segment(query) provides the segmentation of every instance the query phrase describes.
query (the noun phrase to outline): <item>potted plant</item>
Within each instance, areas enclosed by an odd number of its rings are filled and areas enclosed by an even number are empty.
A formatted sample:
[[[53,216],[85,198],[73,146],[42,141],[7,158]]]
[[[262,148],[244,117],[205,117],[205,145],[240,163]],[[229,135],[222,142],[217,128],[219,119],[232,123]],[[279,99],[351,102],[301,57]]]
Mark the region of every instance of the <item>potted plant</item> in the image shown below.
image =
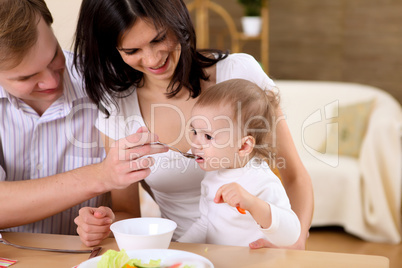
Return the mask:
[[[249,36],[255,36],[260,34],[261,28],[261,18],[260,14],[261,12],[262,0],[238,0],[239,3],[243,6],[244,10],[244,15],[241,19],[244,33],[245,34]]]

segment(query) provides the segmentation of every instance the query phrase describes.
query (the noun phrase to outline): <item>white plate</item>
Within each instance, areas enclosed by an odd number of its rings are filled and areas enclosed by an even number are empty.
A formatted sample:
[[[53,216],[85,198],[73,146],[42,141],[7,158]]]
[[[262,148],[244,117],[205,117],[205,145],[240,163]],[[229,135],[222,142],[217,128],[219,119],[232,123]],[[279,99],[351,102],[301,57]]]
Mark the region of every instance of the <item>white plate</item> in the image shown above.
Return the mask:
[[[132,258],[136,258],[141,260],[142,262],[147,263],[151,260],[156,260],[161,259],[161,266],[165,263],[172,264],[170,260],[178,261],[183,260],[183,265],[187,263],[184,261],[191,260],[191,263],[194,259],[194,262],[199,261],[209,265],[205,268],[214,268],[213,264],[209,260],[202,256],[189,252],[179,250],[165,249],[146,249],[142,250],[137,250],[127,251],[128,256],[132,259]],[[96,268],[98,261],[102,258],[99,256],[88,260],[80,264],[77,268]]]

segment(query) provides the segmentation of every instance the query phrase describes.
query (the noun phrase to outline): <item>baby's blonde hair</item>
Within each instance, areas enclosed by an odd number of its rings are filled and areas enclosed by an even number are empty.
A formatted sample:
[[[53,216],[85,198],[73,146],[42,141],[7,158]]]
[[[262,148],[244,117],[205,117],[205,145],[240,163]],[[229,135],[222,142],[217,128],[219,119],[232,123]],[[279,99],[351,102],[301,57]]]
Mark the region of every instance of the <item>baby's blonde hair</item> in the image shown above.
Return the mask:
[[[254,83],[250,81],[242,79],[231,79],[212,86],[200,95],[195,105],[200,107],[219,106],[229,105],[232,109],[232,118],[238,125],[241,128],[242,136],[252,136],[255,140],[255,146],[252,154],[265,160],[272,159],[275,152],[275,146],[273,138],[275,129],[276,115],[275,111],[279,105],[279,100],[278,95],[271,90],[266,89],[262,89]],[[237,122],[239,118],[242,122]],[[237,116],[240,112],[241,116]]]

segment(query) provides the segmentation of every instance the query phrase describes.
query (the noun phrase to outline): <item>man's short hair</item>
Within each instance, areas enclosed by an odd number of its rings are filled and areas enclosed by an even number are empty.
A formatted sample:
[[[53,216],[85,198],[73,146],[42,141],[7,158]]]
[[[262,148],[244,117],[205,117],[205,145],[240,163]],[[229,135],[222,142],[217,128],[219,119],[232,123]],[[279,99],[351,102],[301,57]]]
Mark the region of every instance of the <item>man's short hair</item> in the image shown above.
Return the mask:
[[[37,41],[38,35],[37,26],[41,18],[50,26],[53,22],[52,16],[44,0],[0,0],[0,70],[12,69],[22,62],[23,59]]]

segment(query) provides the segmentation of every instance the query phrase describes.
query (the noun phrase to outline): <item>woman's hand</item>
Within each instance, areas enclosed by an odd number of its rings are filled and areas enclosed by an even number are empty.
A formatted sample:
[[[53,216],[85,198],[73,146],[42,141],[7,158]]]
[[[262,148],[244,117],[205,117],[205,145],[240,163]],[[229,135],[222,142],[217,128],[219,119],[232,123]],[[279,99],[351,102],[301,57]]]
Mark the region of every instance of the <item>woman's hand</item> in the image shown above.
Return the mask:
[[[76,217],[74,221],[77,225],[77,232],[79,235],[81,240],[86,246],[90,247],[98,245],[102,241],[110,235],[110,225],[114,222],[115,216],[111,209],[107,207],[102,206],[98,208],[84,207],[79,210],[79,216]]]

